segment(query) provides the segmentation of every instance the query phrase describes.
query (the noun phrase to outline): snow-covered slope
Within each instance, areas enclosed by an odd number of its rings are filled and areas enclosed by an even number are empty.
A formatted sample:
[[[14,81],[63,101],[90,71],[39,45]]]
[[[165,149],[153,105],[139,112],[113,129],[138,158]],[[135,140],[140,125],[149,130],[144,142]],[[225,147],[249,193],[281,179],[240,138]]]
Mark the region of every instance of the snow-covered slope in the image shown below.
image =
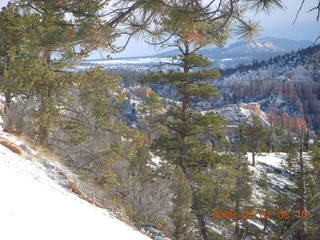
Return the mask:
[[[13,152],[6,147],[0,144],[0,187],[1,191],[0,206],[0,239],[7,240],[55,240],[59,239],[64,240],[100,240],[104,239],[109,240],[145,240],[150,239],[113,216],[107,211],[103,209],[95,207],[88,202],[81,199],[65,187],[65,183],[46,167],[45,160],[41,162],[33,155],[31,150],[12,136],[3,132],[0,129],[0,138],[19,146],[26,151],[19,155]],[[53,168],[60,168],[63,173],[63,167],[58,164],[47,161]]]
[[[273,192],[284,192],[286,187],[294,185],[293,180],[293,176],[286,171],[284,167],[285,165],[285,159],[287,158],[287,154],[283,153],[261,153],[256,156],[256,167],[250,166],[250,170],[253,171],[254,175],[255,183],[252,185],[253,189],[253,199],[258,205],[262,205],[263,203],[262,199],[264,191],[259,186],[257,183],[263,172],[267,172],[267,177],[270,182],[269,187]],[[252,162],[252,153],[248,153],[247,156],[250,163]]]

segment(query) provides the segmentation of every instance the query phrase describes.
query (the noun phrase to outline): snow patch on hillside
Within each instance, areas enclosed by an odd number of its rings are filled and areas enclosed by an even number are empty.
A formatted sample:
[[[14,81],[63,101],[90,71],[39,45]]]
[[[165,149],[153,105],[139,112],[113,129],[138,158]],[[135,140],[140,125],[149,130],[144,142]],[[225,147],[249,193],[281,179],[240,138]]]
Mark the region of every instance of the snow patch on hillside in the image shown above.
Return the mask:
[[[284,190],[287,186],[294,186],[293,180],[293,176],[287,172],[284,167],[286,165],[285,160],[287,158],[287,154],[283,153],[261,153],[256,156],[256,167],[249,166],[250,170],[254,172],[254,178],[258,181],[261,176],[263,172],[266,172],[270,182],[269,189],[275,192],[280,192]],[[263,203],[263,192],[259,186],[256,181],[256,184],[253,184],[253,200],[260,205],[264,204]],[[250,165],[252,161],[252,153],[248,153],[247,155]]]
[[[72,193],[64,187],[64,183],[57,178],[50,176],[50,172],[45,165],[34,159],[36,157],[26,153],[19,155],[15,154],[1,144],[0,146],[0,187],[1,191],[0,212],[0,239],[11,240],[31,239],[34,240],[55,240],[59,239],[68,240],[108,239],[123,240],[145,240],[150,239],[113,216],[107,211],[103,209],[95,207]],[[17,145],[21,143],[15,137],[5,133],[0,130],[0,136]],[[58,167],[60,163],[51,163]]]

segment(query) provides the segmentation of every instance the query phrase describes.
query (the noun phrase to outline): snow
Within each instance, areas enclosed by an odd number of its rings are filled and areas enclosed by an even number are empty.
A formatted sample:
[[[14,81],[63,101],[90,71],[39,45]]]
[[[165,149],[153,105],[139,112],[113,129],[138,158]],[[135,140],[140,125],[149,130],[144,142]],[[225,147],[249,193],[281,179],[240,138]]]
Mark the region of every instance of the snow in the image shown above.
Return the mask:
[[[261,153],[256,155],[256,167],[249,166],[249,168],[254,174],[254,179],[258,180],[263,172],[266,172],[270,183],[269,190],[276,192],[280,191],[284,191],[285,187],[289,186],[293,187],[294,183],[291,175],[286,172],[284,168],[285,162],[287,155],[284,153]],[[257,184],[253,184],[253,200],[261,206],[263,202],[264,193]],[[250,165],[252,161],[252,153],[248,153],[247,155]],[[290,194],[289,192],[285,193],[289,196]]]
[[[141,64],[158,63],[165,62],[167,63],[172,62],[172,58],[149,58],[145,57],[143,58],[139,58],[115,59],[98,60],[94,60],[88,61],[88,62],[99,65],[108,65],[125,64],[136,64],[134,65]]]
[[[271,200],[272,196],[270,192],[285,192],[288,197],[294,197],[291,193],[285,190],[285,187],[288,186],[294,187],[293,177],[284,170],[285,162],[286,157],[287,159],[287,153],[260,153],[256,155],[256,167],[249,166],[249,170],[253,172],[253,177],[254,181],[252,185],[253,193],[252,199],[255,204],[257,204],[257,209],[261,209],[259,208],[265,203],[263,202],[268,196]],[[270,182],[267,192],[260,187],[257,181],[264,171],[267,175],[268,179]],[[247,220],[248,223],[253,225],[261,230],[265,227],[257,220]],[[251,165],[252,162],[252,154],[250,151],[247,155],[248,160]],[[272,220],[269,221],[273,222]]]
[[[225,58],[221,59],[221,62],[232,61],[234,59],[232,58]]]
[[[257,116],[265,127],[270,127],[270,123],[269,123],[267,114],[266,113],[262,111],[256,112],[252,109],[249,108],[249,107],[257,105],[257,110],[261,107],[257,104],[253,102],[250,103],[234,104],[226,105],[222,107],[212,110],[203,111],[201,112],[203,115],[210,112],[216,112],[222,116],[227,120],[229,126],[233,126],[236,127],[240,122],[244,123],[245,122],[247,123],[252,121],[252,116]]]
[[[248,109],[240,108],[240,114],[243,114],[241,115],[248,119],[252,116],[252,111]]]
[[[163,160],[158,156],[156,156],[152,153],[150,152],[151,159],[150,160],[147,164],[147,166],[153,169],[158,169],[164,165],[168,163],[167,162]]]
[[[250,222],[248,223],[252,224],[261,230],[265,229],[264,228],[264,226],[263,225],[258,223],[251,220],[247,220],[247,222]]]
[[[103,209],[95,207],[89,203],[79,198],[64,187],[62,182],[57,178],[51,178],[46,166],[35,159],[35,156],[25,153],[18,155],[12,152],[1,144],[0,146],[0,187],[1,191],[0,210],[0,239],[11,240],[20,240],[24,239],[41,240],[55,240],[59,239],[68,240],[108,239],[123,240],[145,240],[150,239],[114,217],[107,211]],[[1,137],[13,140],[17,145],[21,142],[11,136],[0,131]],[[58,166],[59,163],[52,163]]]
[[[282,168],[283,166],[282,164],[285,159],[288,156],[284,153],[261,153],[256,156],[256,162],[259,164],[263,163],[267,165],[273,166],[275,168]],[[252,159],[252,154],[250,153],[248,153],[248,159]]]
[[[160,157],[156,156],[155,157],[152,153],[152,159],[151,160],[155,165],[160,166],[161,166],[161,165],[163,162]]]

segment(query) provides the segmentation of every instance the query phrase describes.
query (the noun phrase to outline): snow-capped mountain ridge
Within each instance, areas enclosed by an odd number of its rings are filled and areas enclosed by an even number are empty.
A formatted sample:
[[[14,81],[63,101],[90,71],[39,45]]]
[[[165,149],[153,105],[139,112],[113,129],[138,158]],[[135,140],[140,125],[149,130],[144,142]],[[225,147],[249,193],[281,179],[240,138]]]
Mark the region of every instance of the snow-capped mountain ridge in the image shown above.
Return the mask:
[[[214,66],[224,69],[237,66],[240,63],[250,64],[254,59],[261,60],[266,60],[272,57],[307,47],[313,44],[312,42],[307,40],[303,41],[298,41],[287,39],[282,39],[270,37],[266,37],[251,42],[239,41],[228,45],[222,48],[218,48],[214,46],[208,46],[199,51],[199,53],[210,59],[213,62]],[[113,69],[117,68],[124,69],[136,69],[145,70],[152,66],[156,66],[160,63],[171,62],[171,57],[179,55],[178,50],[172,50],[163,53],[151,56],[141,57],[120,58],[87,60],[80,64],[79,68],[85,68],[91,66],[103,66],[107,69]]]
[[[244,41],[239,41],[222,48],[219,48],[210,46],[203,49],[199,51],[199,53],[213,61],[213,62],[217,67],[225,69],[229,67],[233,67],[241,63],[250,64],[254,59],[259,60],[266,60],[272,57],[296,50],[305,48],[311,46],[313,42],[306,40],[302,41],[298,41],[287,39],[283,39],[271,37],[267,37],[259,39],[248,42]],[[178,51],[173,50],[155,56],[158,57],[167,57],[174,56],[180,53],[176,52]]]

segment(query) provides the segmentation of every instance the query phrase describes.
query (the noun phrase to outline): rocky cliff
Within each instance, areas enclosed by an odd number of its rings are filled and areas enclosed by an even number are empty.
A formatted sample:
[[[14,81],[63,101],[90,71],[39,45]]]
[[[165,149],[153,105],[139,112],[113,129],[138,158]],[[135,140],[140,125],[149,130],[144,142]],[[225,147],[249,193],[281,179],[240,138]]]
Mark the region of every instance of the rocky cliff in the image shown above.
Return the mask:
[[[270,114],[278,117],[280,122],[289,127],[297,127],[302,128],[305,124],[309,125],[312,129],[320,131],[320,79],[319,62],[309,56],[300,62],[296,60],[294,66],[289,64],[293,62],[292,57],[290,62],[282,61],[278,64],[270,64],[255,70],[250,69],[246,72],[236,72],[213,84],[219,89],[221,96],[216,105],[221,106],[228,104],[246,103],[251,102],[256,102],[260,104],[262,110]],[[214,105],[209,105],[203,104],[207,107],[213,107]]]
[[[309,136],[313,136],[314,132],[309,129],[307,123],[304,118],[290,116],[287,112],[275,112],[277,111],[269,112],[265,112],[261,109],[261,105],[258,103],[252,102],[254,103],[229,104],[215,110],[214,110],[226,119],[228,124],[228,128],[232,130],[236,126],[241,122],[249,122],[252,120],[252,116],[257,116],[265,127],[270,128],[276,126],[281,126],[293,130],[297,132],[302,131],[308,131]]]

